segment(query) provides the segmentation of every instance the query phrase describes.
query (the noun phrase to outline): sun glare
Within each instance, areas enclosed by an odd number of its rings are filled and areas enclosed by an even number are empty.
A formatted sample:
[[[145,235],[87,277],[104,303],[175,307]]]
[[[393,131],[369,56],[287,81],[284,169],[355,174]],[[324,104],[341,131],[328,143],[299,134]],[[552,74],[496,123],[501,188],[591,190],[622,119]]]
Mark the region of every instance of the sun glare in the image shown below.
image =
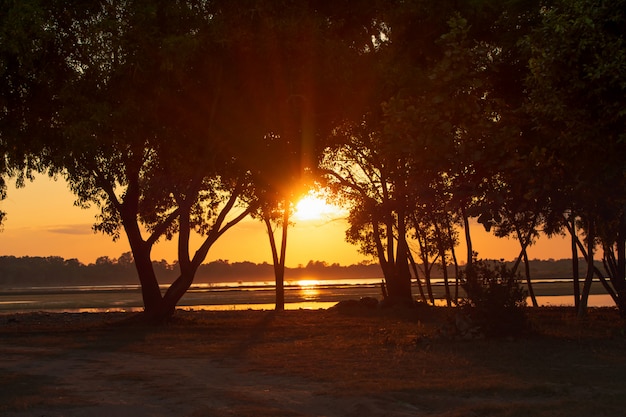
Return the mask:
[[[317,280],[313,279],[302,279],[304,280],[300,280],[297,282],[298,286],[303,287],[311,287],[319,285],[321,283]]]
[[[296,220],[306,221],[338,218],[342,216],[342,209],[327,203],[324,199],[314,195],[308,194],[297,203],[294,216]]]

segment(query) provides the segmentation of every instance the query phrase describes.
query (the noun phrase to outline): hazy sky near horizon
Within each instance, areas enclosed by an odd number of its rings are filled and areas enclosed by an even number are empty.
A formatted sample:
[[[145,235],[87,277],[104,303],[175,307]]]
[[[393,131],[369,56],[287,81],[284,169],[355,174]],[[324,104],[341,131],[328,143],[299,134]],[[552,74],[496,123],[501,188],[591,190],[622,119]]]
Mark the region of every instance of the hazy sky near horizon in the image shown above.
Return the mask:
[[[10,184],[7,198],[0,202],[0,209],[7,213],[0,237],[0,256],[60,256],[67,259],[75,258],[86,264],[94,262],[100,256],[118,257],[130,249],[124,234],[116,243],[108,236],[94,233],[91,228],[97,209],[81,209],[73,205],[74,198],[63,180],[54,181],[45,176],[38,176],[34,182],[26,184],[24,188],[16,189]],[[358,253],[358,248],[345,242],[345,232],[347,225],[344,219],[324,219],[298,220],[289,230],[287,252],[287,266],[294,267],[307,264],[310,260],[348,265],[370,259]],[[246,219],[232,229],[226,232],[210,250],[206,262],[221,259],[232,262],[247,261],[258,263],[266,262],[271,263],[271,253],[265,226],[258,220]],[[479,258],[486,258],[511,260],[516,258],[519,252],[519,245],[514,239],[499,239],[485,232],[481,225],[474,224],[471,230],[474,248],[479,254]],[[548,239],[544,237],[527,250],[531,259],[559,259],[571,257],[570,247],[567,239]],[[158,242],[153,251],[153,259],[174,262],[176,255],[176,244],[172,242]],[[457,248],[457,256],[460,261],[465,259],[465,244]]]

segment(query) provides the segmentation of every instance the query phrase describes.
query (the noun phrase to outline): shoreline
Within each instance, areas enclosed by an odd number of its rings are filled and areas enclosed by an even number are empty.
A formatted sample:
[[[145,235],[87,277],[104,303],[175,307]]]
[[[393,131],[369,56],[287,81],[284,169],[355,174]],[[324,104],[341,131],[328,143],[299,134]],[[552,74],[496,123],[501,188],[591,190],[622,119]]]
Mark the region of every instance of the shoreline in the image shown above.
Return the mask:
[[[34,291],[23,290],[7,292],[0,291],[0,314],[37,311],[68,312],[143,311],[140,288],[128,289],[112,289],[106,286],[104,290],[52,290],[38,289]],[[222,288],[212,288],[194,289],[186,293],[178,304],[178,309],[189,310],[273,310],[275,298],[274,288],[269,286],[264,288],[232,287],[226,290]],[[341,301],[366,297],[381,299],[379,287],[373,284],[328,286],[330,285],[291,286],[286,288],[285,295],[286,309],[327,309]],[[533,287],[539,306],[573,306],[572,282],[535,282]],[[614,302],[601,285],[597,284],[592,287],[589,299],[589,307],[614,307]],[[432,287],[437,305],[445,305],[444,286],[439,284]],[[415,300],[420,301],[419,291],[414,286],[413,293]],[[531,300],[527,297],[527,304],[531,306]]]

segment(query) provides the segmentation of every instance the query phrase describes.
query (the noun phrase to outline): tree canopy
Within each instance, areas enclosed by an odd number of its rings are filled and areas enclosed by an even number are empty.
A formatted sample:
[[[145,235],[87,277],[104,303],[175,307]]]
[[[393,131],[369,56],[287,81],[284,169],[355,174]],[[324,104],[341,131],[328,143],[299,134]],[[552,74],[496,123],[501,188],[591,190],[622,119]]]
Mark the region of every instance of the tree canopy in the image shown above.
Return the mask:
[[[148,1],[44,2],[3,1],[0,11],[0,197],[4,197],[6,179],[14,175],[20,184],[36,169],[66,178],[80,206],[96,205],[101,210],[93,229],[130,242],[148,313],[160,318],[171,314],[215,241],[249,213],[265,219],[270,234],[274,223],[284,227],[280,257],[274,241],[275,264],[283,267],[290,208],[308,180],[329,187],[350,209],[348,239],[380,262],[390,299],[412,301],[411,280],[428,284],[429,270],[436,261],[444,270],[459,263],[456,252],[461,229],[469,250],[463,260],[470,266],[476,256],[469,229],[471,218],[501,236],[514,235],[520,242],[520,261],[537,235],[568,232],[590,260],[600,247],[608,273],[600,278],[626,313],[625,126],[626,53],[624,2],[570,1],[404,1],[250,1],[240,2],[190,0],[171,2]],[[162,295],[150,256],[155,241],[177,238],[180,278]],[[201,235],[201,244],[192,250],[191,235]],[[600,273],[590,266],[586,283]],[[456,302],[456,292],[447,291],[448,304]]]

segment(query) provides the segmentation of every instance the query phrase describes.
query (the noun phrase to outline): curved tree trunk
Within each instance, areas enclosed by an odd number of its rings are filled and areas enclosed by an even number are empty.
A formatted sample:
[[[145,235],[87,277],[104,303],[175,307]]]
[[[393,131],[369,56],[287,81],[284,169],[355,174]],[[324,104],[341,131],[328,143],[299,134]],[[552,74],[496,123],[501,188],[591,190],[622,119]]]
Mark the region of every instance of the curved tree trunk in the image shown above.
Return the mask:
[[[283,311],[285,307],[284,284],[285,265],[286,257],[287,233],[289,218],[289,211],[287,207],[283,212],[280,255],[279,256],[277,244],[272,227],[270,219],[266,217],[263,219],[268,233],[272,254],[273,264],[275,279],[275,311]]]
[[[406,226],[404,214],[403,212],[398,212],[398,242],[396,252],[396,258],[395,262],[397,273],[396,294],[393,295],[399,300],[397,301],[404,303],[412,303],[413,299],[411,287],[411,275],[409,265],[409,251],[408,244],[406,240]]]
[[[121,212],[123,226],[126,233],[133,256],[134,262],[141,288],[142,297],[145,313],[150,316],[158,313],[162,303],[162,297],[151,259],[151,244],[143,240],[139,227],[133,216],[131,220],[125,219],[126,214]]]
[[[595,231],[594,226],[592,221],[589,221],[587,231],[587,271],[584,283],[578,310],[578,317],[582,318],[586,317],[587,313],[588,299],[594,274],[594,251]]]
[[[619,228],[616,240],[615,249],[617,253],[616,256],[616,260],[615,273],[611,281],[616,291],[617,295],[616,303],[620,312],[621,317],[626,318],[626,217],[626,207],[620,217]]]
[[[408,262],[408,247],[405,234],[399,235],[397,250],[394,244],[394,227],[391,221],[384,221],[386,245],[384,245],[378,227],[379,225],[375,219],[370,222],[373,229],[373,237],[379,262],[384,275],[385,283],[386,296],[384,300],[386,305],[400,304],[404,304],[413,302],[411,290],[411,276]]]
[[[419,259],[421,260],[423,267],[424,283],[426,287],[427,293],[427,298],[424,299],[425,302],[434,305],[434,298],[432,290],[431,276],[430,275],[431,269],[431,265],[428,252],[427,247],[426,239],[422,231],[418,228],[419,222],[413,217],[413,221],[416,239],[418,243],[419,247]]]
[[[467,250],[466,268],[471,268],[474,257],[473,248],[470,230],[469,219],[466,213],[465,205],[461,205],[461,211],[465,238]]]
[[[532,234],[534,230],[534,226],[536,221],[536,217],[535,217],[529,230],[527,236],[523,236],[519,226],[514,228],[516,232],[518,241],[521,247],[521,251],[512,270],[512,273],[515,274],[522,259],[524,261],[525,271],[525,276],[528,289],[529,296],[531,300],[533,307],[538,307],[538,305],[532,284],[530,273],[530,269],[527,251],[526,251],[531,242]]]
[[[425,303],[429,303],[424,292],[419,273],[419,270],[412,253],[410,250],[408,253],[412,269],[415,276],[416,281],[418,285],[418,292],[419,290],[421,300]]]
[[[456,306],[458,304],[459,296],[459,289],[460,285],[459,276],[459,267],[454,247],[452,247],[451,250],[451,254],[453,262],[455,274],[454,295],[453,302]]]
[[[525,268],[525,275],[529,293],[533,307],[538,307],[538,303],[536,298],[532,284],[530,272],[530,266],[528,256],[526,251],[524,249],[523,256]]]
[[[578,311],[580,303],[580,277],[578,257],[577,242],[576,232],[575,217],[571,214],[571,223],[567,218],[566,221],[571,226],[567,228],[570,232],[571,240],[572,262],[573,285],[574,303],[575,309]]]
[[[158,282],[153,267],[149,248],[141,247],[138,248],[131,245],[132,252],[136,269],[140,283],[143,303],[145,313],[149,316],[158,315],[162,304],[162,297]]]
[[[436,223],[434,224],[436,236],[438,244],[439,255],[441,258],[441,265],[443,274],[445,294],[447,306],[450,307],[452,306],[452,302],[449,284],[447,268],[446,250],[442,235],[439,227]]]

